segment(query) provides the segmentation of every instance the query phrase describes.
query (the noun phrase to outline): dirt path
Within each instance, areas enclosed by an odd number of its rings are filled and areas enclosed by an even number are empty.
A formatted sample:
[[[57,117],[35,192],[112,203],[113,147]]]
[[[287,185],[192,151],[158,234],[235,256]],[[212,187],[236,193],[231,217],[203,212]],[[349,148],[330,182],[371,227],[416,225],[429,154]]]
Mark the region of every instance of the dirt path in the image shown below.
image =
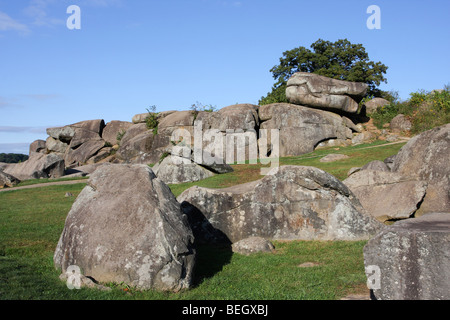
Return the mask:
[[[53,186],[62,185],[71,185],[75,184],[86,183],[87,179],[83,180],[76,180],[64,181],[52,182],[36,184],[25,186],[8,188],[0,189],[0,192],[12,191],[17,190],[29,189],[36,188]]]

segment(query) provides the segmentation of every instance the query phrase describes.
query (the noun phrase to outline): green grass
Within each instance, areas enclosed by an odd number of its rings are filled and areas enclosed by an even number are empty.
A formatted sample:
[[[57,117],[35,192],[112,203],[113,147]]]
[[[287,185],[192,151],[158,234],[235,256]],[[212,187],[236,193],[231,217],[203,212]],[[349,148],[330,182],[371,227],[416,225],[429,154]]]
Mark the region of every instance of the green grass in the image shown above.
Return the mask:
[[[249,257],[233,253],[227,248],[222,247],[202,246],[197,249],[197,260],[194,285],[192,289],[176,293],[163,293],[150,290],[139,292],[119,284],[108,284],[112,289],[109,293],[93,289],[69,290],[63,282],[59,280],[59,273],[53,266],[53,254],[64,226],[65,219],[74,201],[85,185],[85,181],[81,180],[79,184],[56,186],[49,186],[31,189],[0,192],[0,300],[21,299],[43,299],[47,300],[75,299],[79,300],[92,299],[158,299],[190,300],[217,299],[257,300],[316,299],[336,300],[350,293],[366,293],[363,256],[362,251],[366,242],[318,241],[305,241],[275,242],[276,250],[271,254],[256,254]],[[380,160],[397,153],[403,144],[388,145],[377,148],[368,148],[379,144],[375,144],[336,149],[332,148],[320,150],[306,155],[281,159],[281,165],[311,165],[319,167],[344,180],[350,167],[361,166],[372,160]],[[235,172],[216,176],[197,182],[170,186],[176,195],[193,185],[221,188],[259,179],[259,165],[234,165]],[[329,153],[341,153],[349,155],[350,159],[329,163],[320,163],[319,159]],[[298,265],[305,262],[317,262],[319,266],[301,269]],[[71,192],[75,197],[65,197],[66,192]]]
[[[405,143],[391,144],[379,140],[370,144],[363,144],[356,146],[335,148],[333,147],[315,150],[314,152],[299,156],[280,158],[280,165],[290,165],[313,166],[321,169],[333,175],[341,180],[346,179],[348,171],[353,167],[361,167],[373,160],[383,160],[390,156],[397,154],[400,149]],[[224,188],[239,184],[257,180],[262,178],[260,171],[262,165],[258,163],[257,165],[244,164],[240,165],[232,165],[234,172],[218,175],[196,182],[190,182],[173,185],[169,185],[173,193],[177,196],[187,189],[193,186],[197,186],[209,188]],[[329,163],[324,163],[320,162],[320,158],[332,153],[336,153],[348,155],[350,157],[347,159]]]
[[[124,285],[108,284],[113,290],[106,292],[93,289],[69,290],[63,282],[58,279],[59,273],[54,267],[52,257],[64,225],[65,218],[73,202],[85,184],[76,185],[56,186],[6,192],[0,194],[0,299],[6,300],[39,299],[51,300],[72,299],[82,300],[87,299],[173,299],[177,300],[216,299],[282,299],[337,299],[354,290],[360,290],[365,281],[362,251],[365,242],[329,242],[311,241],[275,242],[276,250],[274,254],[257,254],[250,257],[232,253],[229,248],[221,247],[202,246],[198,248],[194,287],[179,293],[164,293],[150,290],[141,292],[131,289],[132,295],[126,294]],[[320,263],[316,268],[299,268],[298,265],[308,261]],[[75,197],[67,198],[63,196],[67,192],[72,192]]]

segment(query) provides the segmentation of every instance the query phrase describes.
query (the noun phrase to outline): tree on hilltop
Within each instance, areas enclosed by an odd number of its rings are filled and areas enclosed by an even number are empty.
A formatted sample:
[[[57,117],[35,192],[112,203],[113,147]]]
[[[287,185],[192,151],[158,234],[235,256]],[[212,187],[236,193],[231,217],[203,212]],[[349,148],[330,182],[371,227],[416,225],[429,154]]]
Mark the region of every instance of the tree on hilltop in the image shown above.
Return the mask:
[[[270,71],[276,81],[271,90],[266,97],[262,97],[258,104],[262,105],[279,102],[288,102],[285,93],[287,82],[292,75],[297,72],[308,72],[340,80],[344,80],[356,82],[363,82],[369,84],[368,96],[380,97],[384,93],[377,87],[383,82],[388,82],[384,75],[389,67],[379,62],[370,61],[367,53],[362,44],[353,44],[345,38],[334,42],[319,39],[311,45],[311,50],[301,46],[284,52],[280,60],[280,64],[273,67]]]

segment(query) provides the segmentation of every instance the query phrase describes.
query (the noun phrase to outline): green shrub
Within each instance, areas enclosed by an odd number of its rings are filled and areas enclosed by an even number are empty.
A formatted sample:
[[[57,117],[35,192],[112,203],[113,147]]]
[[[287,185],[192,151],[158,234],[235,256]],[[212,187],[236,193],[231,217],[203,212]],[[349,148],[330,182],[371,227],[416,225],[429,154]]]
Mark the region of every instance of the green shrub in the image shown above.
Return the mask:
[[[450,123],[450,87],[446,86],[444,90],[427,93],[423,91],[411,94],[410,104],[414,111],[414,115],[412,119],[412,127],[411,132],[415,134],[429,130],[435,127]]]
[[[153,134],[156,135],[158,132],[158,124],[159,126],[158,114],[156,111],[156,106],[154,105],[147,109],[148,113],[148,115],[145,120],[147,128],[150,130],[153,130]]]
[[[213,112],[217,110],[217,107],[212,105],[212,104],[207,105],[203,105],[203,104],[197,101],[194,105],[193,103],[190,108],[194,117],[194,121],[195,121],[198,115],[198,113],[202,111],[207,112]]]
[[[119,144],[120,144],[121,141],[126,132],[125,130],[122,130],[118,132],[116,138]]]
[[[380,107],[377,108],[376,112],[374,112],[371,116],[373,120],[375,126],[380,129],[386,124],[390,122],[395,116],[399,114],[399,104],[393,103],[391,103],[391,104]]]
[[[378,107],[376,112],[371,115],[374,121],[374,125],[381,129],[385,123],[389,123],[393,118],[399,114],[403,114],[409,118],[412,124],[411,133],[416,134],[423,132],[450,122],[450,87],[445,86],[444,90],[429,92],[422,90],[417,91],[410,94],[410,99],[401,103],[397,98],[389,105]]]

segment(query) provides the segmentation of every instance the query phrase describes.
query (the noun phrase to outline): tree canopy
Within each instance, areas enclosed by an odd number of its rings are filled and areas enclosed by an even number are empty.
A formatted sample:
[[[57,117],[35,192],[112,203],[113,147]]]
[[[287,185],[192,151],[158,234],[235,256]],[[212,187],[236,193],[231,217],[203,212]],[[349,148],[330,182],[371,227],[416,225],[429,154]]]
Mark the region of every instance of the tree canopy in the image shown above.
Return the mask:
[[[320,39],[311,45],[311,50],[302,46],[284,52],[280,60],[280,64],[273,67],[270,71],[276,81],[269,93],[259,101],[260,105],[278,102],[287,102],[285,91],[287,82],[292,75],[297,72],[308,72],[336,79],[358,82],[363,82],[369,85],[368,95],[377,97],[382,95],[382,91],[377,88],[382,82],[388,82],[384,75],[389,67],[379,62],[374,62],[369,60],[369,56],[362,44],[353,44],[346,39],[342,39],[335,42],[331,42]]]
[[[0,153],[0,162],[9,163],[17,163],[22,162],[28,160],[28,155],[10,153],[6,154],[7,153]]]

